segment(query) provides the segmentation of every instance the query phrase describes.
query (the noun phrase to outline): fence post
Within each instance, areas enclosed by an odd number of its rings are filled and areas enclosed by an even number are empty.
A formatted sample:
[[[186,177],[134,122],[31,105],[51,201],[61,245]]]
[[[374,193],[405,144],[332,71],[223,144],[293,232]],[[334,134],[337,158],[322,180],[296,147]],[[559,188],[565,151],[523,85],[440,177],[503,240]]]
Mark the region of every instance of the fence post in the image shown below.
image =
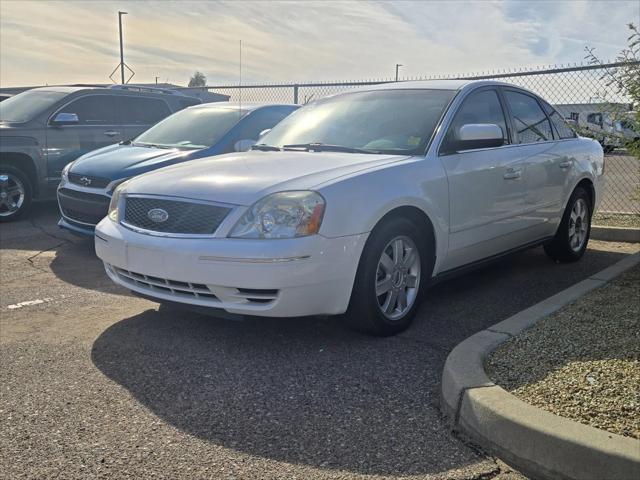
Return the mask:
[[[294,104],[298,104],[298,100],[299,86],[300,85],[296,84],[292,87],[294,88],[293,94],[294,98],[293,102]]]

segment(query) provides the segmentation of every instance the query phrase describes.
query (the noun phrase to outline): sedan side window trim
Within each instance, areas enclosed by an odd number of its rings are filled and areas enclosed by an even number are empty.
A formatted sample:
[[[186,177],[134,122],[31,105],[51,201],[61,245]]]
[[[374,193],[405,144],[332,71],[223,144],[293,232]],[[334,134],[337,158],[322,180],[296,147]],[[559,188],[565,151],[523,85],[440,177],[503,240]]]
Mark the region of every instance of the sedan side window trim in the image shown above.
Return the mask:
[[[552,137],[551,139],[536,142],[514,143],[516,145],[533,145],[556,142],[561,139],[557,138],[553,125],[540,99],[534,94],[525,90],[519,89],[515,87],[507,86],[508,87],[502,87],[503,94],[505,92],[511,91],[515,93],[525,95],[534,99],[544,116],[549,125]],[[508,110],[509,118],[514,128],[514,142],[516,141],[517,130],[513,124],[514,117],[509,104],[505,97],[504,101],[505,105]],[[519,134],[517,138],[519,141]]]
[[[488,85],[486,86],[481,86],[472,90],[466,95],[462,99],[456,109],[452,114],[446,127],[443,132],[438,144],[436,152],[438,157],[458,154],[468,152],[473,152],[493,150],[499,149],[515,145],[513,135],[513,128],[510,122],[510,115],[507,109],[500,89],[495,85]],[[507,143],[498,147],[493,147],[479,148],[460,151],[450,152],[443,151],[443,146],[445,142],[447,133],[451,127],[456,116],[464,105],[468,98],[477,93],[491,90],[495,92],[503,114],[506,128],[506,139]],[[447,113],[450,111],[457,96],[457,94],[452,100],[444,113],[440,123],[434,132],[433,138],[440,133],[441,129],[444,125],[443,121]]]

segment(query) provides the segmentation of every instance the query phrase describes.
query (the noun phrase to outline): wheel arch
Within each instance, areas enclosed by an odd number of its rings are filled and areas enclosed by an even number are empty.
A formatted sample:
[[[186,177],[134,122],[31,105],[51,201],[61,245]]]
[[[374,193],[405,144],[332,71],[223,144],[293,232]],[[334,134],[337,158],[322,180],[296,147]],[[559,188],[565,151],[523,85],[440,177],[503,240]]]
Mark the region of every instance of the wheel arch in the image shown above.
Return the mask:
[[[7,165],[17,169],[24,173],[30,181],[34,197],[38,195],[39,189],[39,185],[36,166],[34,161],[28,154],[17,152],[2,152],[0,155],[0,165]]]
[[[437,217],[430,215],[428,211],[420,206],[413,203],[403,203],[405,204],[394,205],[379,214],[371,229],[372,234],[377,227],[389,219],[398,217],[407,218],[423,230],[427,236],[434,256],[433,275],[437,270],[438,260],[444,256],[447,243],[444,233],[439,224],[434,222]]]
[[[572,194],[576,189],[580,187],[584,189],[587,193],[589,197],[590,206],[592,214],[596,203],[596,192],[595,187],[593,182],[590,178],[586,177],[580,180],[573,189],[571,193]],[[570,194],[569,198],[571,198]]]

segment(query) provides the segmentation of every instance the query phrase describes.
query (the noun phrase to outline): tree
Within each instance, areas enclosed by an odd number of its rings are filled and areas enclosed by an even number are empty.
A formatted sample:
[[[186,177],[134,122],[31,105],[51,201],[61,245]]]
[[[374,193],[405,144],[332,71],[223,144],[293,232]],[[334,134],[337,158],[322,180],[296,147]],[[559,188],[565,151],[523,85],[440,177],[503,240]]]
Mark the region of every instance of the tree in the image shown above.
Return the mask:
[[[636,132],[640,132],[640,30],[633,24],[627,24],[630,31],[627,48],[623,49],[617,57],[616,62],[623,63],[623,65],[615,68],[606,68],[604,77],[607,82],[607,86],[613,86],[619,94],[628,95],[632,101],[636,114],[632,117],[624,112],[622,112],[626,121],[632,124],[632,129]],[[630,153],[640,159],[640,140],[623,139]],[[604,63],[595,55],[595,49],[587,47],[587,58],[590,64],[601,65]]]
[[[188,85],[190,87],[197,87],[206,86],[206,84],[207,80],[205,75],[201,72],[200,71],[196,71],[192,77],[190,79]]]

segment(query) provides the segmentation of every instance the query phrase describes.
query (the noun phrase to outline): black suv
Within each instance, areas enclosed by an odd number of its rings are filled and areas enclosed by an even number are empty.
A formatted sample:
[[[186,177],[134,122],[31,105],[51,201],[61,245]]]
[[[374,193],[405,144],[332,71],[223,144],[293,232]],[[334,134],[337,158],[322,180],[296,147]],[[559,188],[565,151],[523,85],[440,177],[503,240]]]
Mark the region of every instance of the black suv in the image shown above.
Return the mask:
[[[18,218],[27,212],[33,198],[55,198],[55,192],[65,165],[91,150],[135,137],[160,120],[183,108],[201,103],[199,99],[183,95],[173,90],[123,85],[109,87],[46,87],[29,90],[14,96],[0,103],[0,221],[10,221]]]

